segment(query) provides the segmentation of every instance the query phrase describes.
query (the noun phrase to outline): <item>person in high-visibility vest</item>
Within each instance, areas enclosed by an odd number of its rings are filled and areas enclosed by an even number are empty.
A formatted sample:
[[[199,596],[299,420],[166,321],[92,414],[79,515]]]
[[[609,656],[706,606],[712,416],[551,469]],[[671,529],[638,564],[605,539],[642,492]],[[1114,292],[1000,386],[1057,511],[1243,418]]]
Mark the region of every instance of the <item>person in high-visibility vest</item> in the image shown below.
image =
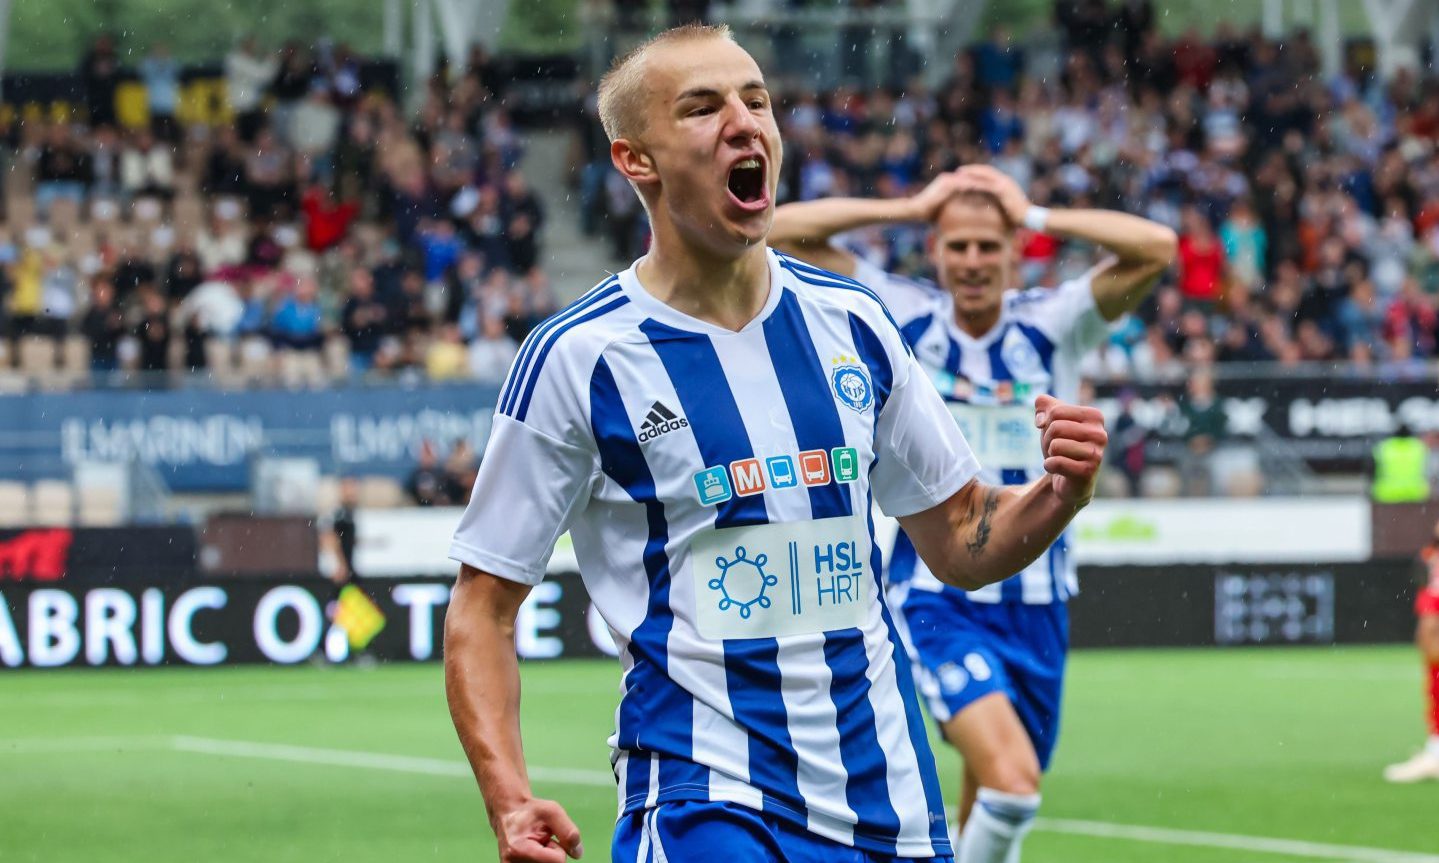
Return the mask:
[[[1380,441],[1373,449],[1373,474],[1372,497],[1376,503],[1424,502],[1429,499],[1430,490],[1427,474],[1428,449],[1423,441],[1414,435],[1406,425],[1401,425],[1393,435]]]

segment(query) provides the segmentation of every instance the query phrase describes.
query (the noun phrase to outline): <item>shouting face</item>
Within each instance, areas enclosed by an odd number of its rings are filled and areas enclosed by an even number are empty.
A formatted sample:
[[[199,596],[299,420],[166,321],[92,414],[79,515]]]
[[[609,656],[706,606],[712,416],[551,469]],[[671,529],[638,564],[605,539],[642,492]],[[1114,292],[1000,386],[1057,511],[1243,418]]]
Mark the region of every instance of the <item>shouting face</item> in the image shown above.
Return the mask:
[[[748,53],[727,38],[704,38],[654,46],[643,59],[644,102],[642,128],[611,145],[616,166],[636,186],[649,209],[657,240],[667,233],[713,255],[730,258],[762,243],[771,226],[781,158],[781,143],[768,92],[758,67]]]

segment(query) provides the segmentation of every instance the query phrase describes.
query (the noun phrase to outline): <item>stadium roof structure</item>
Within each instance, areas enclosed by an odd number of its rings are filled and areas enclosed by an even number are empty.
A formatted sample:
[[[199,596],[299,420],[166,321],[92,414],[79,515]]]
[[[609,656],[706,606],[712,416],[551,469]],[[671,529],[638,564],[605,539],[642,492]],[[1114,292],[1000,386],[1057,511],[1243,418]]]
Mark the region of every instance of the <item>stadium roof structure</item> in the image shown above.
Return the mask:
[[[383,54],[390,57],[407,57],[411,64],[412,81],[424,81],[434,67],[437,52],[441,50],[452,65],[463,66],[471,45],[477,42],[491,43],[503,26],[512,0],[383,0],[382,35]],[[11,11],[13,0],[0,0],[0,73],[4,73]],[[410,51],[405,51],[406,23],[409,27]]]
[[[441,50],[452,66],[463,67],[470,45],[479,41],[489,42],[500,32],[509,10],[511,0],[487,0],[477,3],[472,0],[384,0],[383,33],[383,49],[388,56],[401,57],[407,52],[403,51],[406,5],[409,9],[411,49],[408,53],[412,82],[423,82],[434,68],[437,50]]]
[[[501,32],[513,0],[383,0],[383,53],[408,59],[411,82],[423,81],[433,69],[440,51],[451,64],[463,64],[471,44],[481,41],[490,42]],[[716,10],[721,19],[745,27],[763,28],[819,16],[832,26],[840,19],[859,21],[878,14],[888,23],[905,22],[911,44],[929,58],[952,55],[971,41],[990,8],[990,0],[904,0],[902,8],[855,9],[847,7],[824,9],[792,9],[782,0],[733,0]],[[1425,44],[1439,47],[1439,0],[1360,0],[1368,32],[1374,41],[1378,73],[1387,78],[1400,68],[1418,69],[1424,62]],[[1344,8],[1353,9],[1352,0],[1257,0],[1264,34],[1274,39],[1296,27],[1312,28],[1327,74],[1337,74],[1342,68],[1344,53]],[[0,74],[6,69],[6,51],[13,0],[0,0]],[[1439,59],[1429,58],[1430,66],[1439,66]]]
[[[749,28],[792,23],[818,23],[813,17],[833,25],[838,18],[889,23],[896,15],[907,22],[909,42],[929,57],[951,55],[971,42],[991,5],[990,0],[904,0],[903,8],[852,9],[847,7],[826,9],[791,9],[785,0],[735,0],[720,13],[723,20]],[[1368,32],[1374,38],[1379,73],[1386,78],[1402,67],[1417,69],[1424,62],[1423,49],[1426,41],[1439,47],[1439,0],[1361,0]],[[1257,0],[1262,28],[1267,36],[1274,39],[1298,27],[1312,29],[1327,75],[1340,73],[1344,60],[1345,10],[1354,0]]]
[[[1363,0],[1362,4],[1370,33],[1374,40],[1380,76],[1387,78],[1401,68],[1419,69],[1423,62],[1423,48],[1426,41],[1439,46],[1439,0]],[[1304,13],[1312,11],[1318,45],[1326,74],[1336,74],[1341,70],[1343,61],[1343,37],[1340,19],[1340,4],[1350,0],[1263,0],[1263,24],[1266,35],[1281,36],[1287,23],[1301,20]],[[1291,21],[1285,21],[1287,11]]]

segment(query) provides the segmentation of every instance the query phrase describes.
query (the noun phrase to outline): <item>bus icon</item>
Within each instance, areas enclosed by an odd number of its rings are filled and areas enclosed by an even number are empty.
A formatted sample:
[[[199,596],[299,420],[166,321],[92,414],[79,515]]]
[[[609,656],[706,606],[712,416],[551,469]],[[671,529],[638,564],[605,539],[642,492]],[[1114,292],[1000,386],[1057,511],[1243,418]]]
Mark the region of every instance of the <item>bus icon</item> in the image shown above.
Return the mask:
[[[794,460],[789,456],[774,456],[766,459],[766,466],[769,474],[771,486],[776,489],[794,487],[799,483],[795,471]]]
[[[807,486],[816,486],[829,484],[831,478],[829,453],[823,449],[801,452],[799,456],[802,482]]]

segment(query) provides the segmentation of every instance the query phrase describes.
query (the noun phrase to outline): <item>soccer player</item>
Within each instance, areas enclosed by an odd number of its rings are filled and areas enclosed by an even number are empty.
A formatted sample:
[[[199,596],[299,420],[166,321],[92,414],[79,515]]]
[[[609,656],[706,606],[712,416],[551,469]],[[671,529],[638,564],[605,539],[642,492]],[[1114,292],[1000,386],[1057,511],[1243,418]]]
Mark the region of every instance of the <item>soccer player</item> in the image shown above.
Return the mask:
[[[883,299],[976,452],[984,483],[1021,484],[1044,476],[1032,415],[1036,401],[1048,395],[1071,401],[1078,397],[1080,357],[1104,336],[1107,324],[1137,306],[1175,256],[1176,238],[1170,228],[1113,211],[1046,209],[1032,205],[1016,183],[993,167],[977,165],[939,176],[912,199],[828,199],[779,207],[770,240],[775,247],[868,285]],[[1029,566],[1003,581],[970,592],[945,583],[931,572],[931,560],[900,534],[887,577],[894,605],[900,606],[921,688],[945,737],[963,756],[960,863],[1018,859],[1018,848],[1039,805],[1040,780],[1055,747],[1068,634],[1066,599],[1078,589],[1065,535]],[[1021,224],[1054,236],[1093,242],[1111,254],[1096,268],[1053,289],[1012,290],[1015,233]],[[830,244],[836,234],[869,225],[909,221],[932,223],[928,252],[939,284],[892,275]]]
[[[519,729],[519,675],[513,645],[516,611],[542,576],[555,540],[568,529],[590,596],[615,637],[625,672],[611,747],[620,805],[611,854],[624,861],[893,861],[951,858],[939,783],[902,645],[876,580],[881,564],[870,515],[872,502],[899,519],[938,579],[975,589],[1021,569],[1047,546],[1091,497],[1106,437],[1099,412],[1044,397],[1030,416],[1047,471],[1026,487],[1002,488],[977,481],[978,462],[880,302],[861,284],[787,258],[766,247],[783,150],[762,73],[724,28],[692,26],[663,33],[615,65],[600,84],[599,104],[615,167],[635,187],[652,219],[654,246],[628,270],[605,280],[530,335],[502,389],[491,440],[450,552],[462,565],[446,620],[446,682],[452,717],[482,792],[502,860],[557,862],[582,852],[578,830],[559,803],[532,795]]]
[[[1416,597],[1415,609],[1418,619],[1415,641],[1427,668],[1428,721],[1430,734],[1424,748],[1409,760],[1387,767],[1384,772],[1385,780],[1397,783],[1408,783],[1426,780],[1439,780],[1439,524],[1435,524],[1433,539],[1419,553],[1419,563],[1424,584]]]

